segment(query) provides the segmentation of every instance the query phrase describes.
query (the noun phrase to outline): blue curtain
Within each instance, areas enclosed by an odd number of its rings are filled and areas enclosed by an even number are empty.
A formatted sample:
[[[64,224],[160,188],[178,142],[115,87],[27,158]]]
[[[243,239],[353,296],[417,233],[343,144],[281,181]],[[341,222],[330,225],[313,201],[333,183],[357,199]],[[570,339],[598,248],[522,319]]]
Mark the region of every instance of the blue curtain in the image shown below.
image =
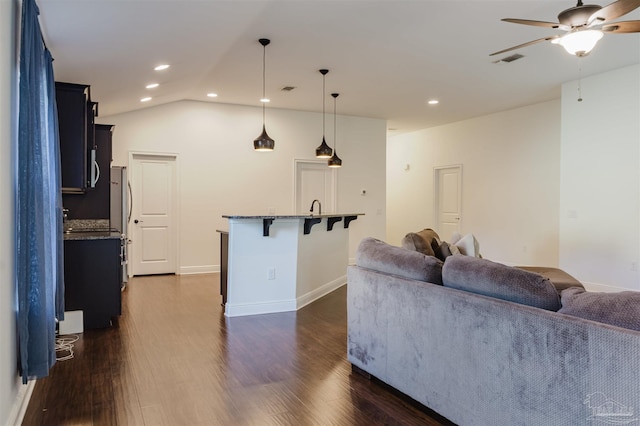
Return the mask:
[[[61,176],[60,167],[55,89],[51,55],[44,43],[38,19],[39,11],[34,0],[23,0],[20,48],[18,132],[18,173],[16,210],[18,325],[20,364],[23,382],[48,375],[49,369],[55,364],[55,317],[63,319],[64,307]]]

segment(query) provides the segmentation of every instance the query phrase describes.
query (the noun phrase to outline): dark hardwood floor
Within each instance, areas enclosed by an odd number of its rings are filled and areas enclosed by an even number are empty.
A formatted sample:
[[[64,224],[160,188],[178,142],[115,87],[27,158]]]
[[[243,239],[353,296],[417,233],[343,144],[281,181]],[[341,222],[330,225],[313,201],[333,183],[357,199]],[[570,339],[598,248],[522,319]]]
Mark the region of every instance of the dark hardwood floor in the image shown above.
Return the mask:
[[[106,330],[86,330],[75,344],[73,359],[56,363],[48,377],[37,382],[22,425],[349,425],[447,425],[447,421],[381,384],[352,372],[346,357],[346,286],[296,312],[232,318],[224,318],[216,273],[207,275],[135,277],[123,294],[123,312],[117,324]]]

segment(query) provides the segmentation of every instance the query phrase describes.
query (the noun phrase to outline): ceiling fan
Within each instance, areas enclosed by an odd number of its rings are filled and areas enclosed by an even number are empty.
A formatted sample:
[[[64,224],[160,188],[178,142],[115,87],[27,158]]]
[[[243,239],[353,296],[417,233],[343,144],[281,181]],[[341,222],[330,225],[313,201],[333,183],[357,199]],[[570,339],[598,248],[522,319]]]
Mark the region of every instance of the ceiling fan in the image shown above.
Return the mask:
[[[545,41],[550,41],[555,44],[563,46],[568,53],[578,56],[585,56],[594,48],[598,40],[606,33],[640,33],[640,20],[610,22],[640,7],[640,0],[618,0],[604,7],[597,5],[583,5],[582,0],[578,0],[576,6],[560,12],[558,16],[558,23],[533,20],[506,18],[501,21],[527,25],[546,27],[565,31],[565,34],[548,36],[492,53],[490,57],[496,55]]]

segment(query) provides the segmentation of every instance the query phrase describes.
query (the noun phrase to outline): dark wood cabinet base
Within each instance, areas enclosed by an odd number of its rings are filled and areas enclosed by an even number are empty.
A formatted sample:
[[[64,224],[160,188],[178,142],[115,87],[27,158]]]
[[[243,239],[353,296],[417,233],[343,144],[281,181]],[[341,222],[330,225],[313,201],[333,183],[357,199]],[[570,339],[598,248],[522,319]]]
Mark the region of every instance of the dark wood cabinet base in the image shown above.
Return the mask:
[[[105,328],[112,326],[112,318],[121,314],[120,239],[106,239],[65,240],[64,245],[65,267],[65,311],[83,310],[83,329]]]

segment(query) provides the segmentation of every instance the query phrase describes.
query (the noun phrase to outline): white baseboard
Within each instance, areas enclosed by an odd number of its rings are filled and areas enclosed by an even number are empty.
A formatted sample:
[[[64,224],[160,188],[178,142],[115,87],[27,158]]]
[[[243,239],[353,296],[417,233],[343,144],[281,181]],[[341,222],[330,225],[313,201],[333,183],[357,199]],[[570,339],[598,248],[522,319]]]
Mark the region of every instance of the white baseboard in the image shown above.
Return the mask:
[[[230,317],[264,314],[295,311],[309,304],[346,284],[346,274],[306,294],[301,296],[296,299],[264,302],[260,303],[240,304],[231,304],[227,302],[225,306],[225,316]]]
[[[8,418],[7,421],[7,425],[18,426],[22,424],[30,399],[36,382],[32,380],[25,385],[21,384],[21,378],[18,376],[19,384],[18,393],[15,400]]]
[[[607,285],[603,284],[588,282],[581,282],[588,291],[601,292],[609,292],[632,291],[636,291],[638,290],[633,290],[626,288]]]
[[[297,310],[309,304],[346,284],[346,275],[344,275],[308,293],[297,298],[296,302]]]
[[[220,265],[203,265],[199,266],[181,266],[179,269],[179,275],[199,274],[214,273],[220,272]]]
[[[231,304],[227,302],[225,306],[225,316],[230,317],[254,315],[283,312],[296,311],[296,301],[292,299],[290,300],[274,301],[258,303],[244,304]]]

